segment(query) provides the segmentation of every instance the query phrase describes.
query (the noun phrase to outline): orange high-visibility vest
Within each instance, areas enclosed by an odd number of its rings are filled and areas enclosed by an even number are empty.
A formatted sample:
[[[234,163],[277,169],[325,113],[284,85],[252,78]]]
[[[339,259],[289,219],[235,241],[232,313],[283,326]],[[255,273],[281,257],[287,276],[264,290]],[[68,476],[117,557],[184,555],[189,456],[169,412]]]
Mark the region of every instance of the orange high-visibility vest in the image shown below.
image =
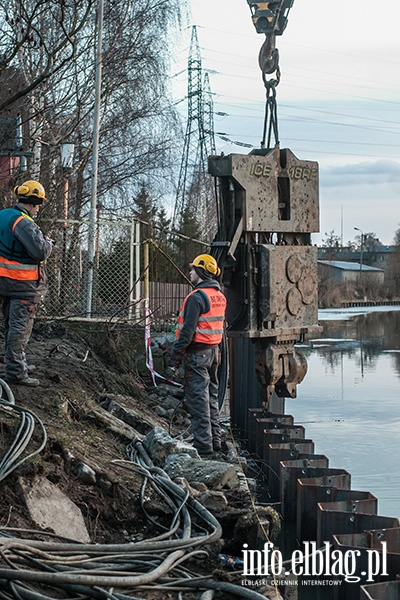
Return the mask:
[[[40,263],[31,257],[19,241],[13,237],[14,231],[17,224],[23,219],[27,219],[34,222],[30,216],[11,208],[2,210],[2,225],[4,228],[0,252],[0,276],[15,280],[30,281],[37,281],[40,277]]]
[[[212,345],[221,343],[224,325],[224,320],[226,305],[226,299],[222,292],[214,288],[201,288],[201,293],[205,294],[209,300],[210,308],[208,312],[200,315],[198,323],[192,341]],[[192,294],[200,292],[196,289],[189,293],[183,302],[179,312],[175,335],[178,339],[184,322],[184,311],[187,300]]]
[[[0,257],[0,276],[9,278],[14,280],[35,281],[38,279],[38,274],[39,266],[37,265],[20,263],[16,261],[9,260],[3,257]]]

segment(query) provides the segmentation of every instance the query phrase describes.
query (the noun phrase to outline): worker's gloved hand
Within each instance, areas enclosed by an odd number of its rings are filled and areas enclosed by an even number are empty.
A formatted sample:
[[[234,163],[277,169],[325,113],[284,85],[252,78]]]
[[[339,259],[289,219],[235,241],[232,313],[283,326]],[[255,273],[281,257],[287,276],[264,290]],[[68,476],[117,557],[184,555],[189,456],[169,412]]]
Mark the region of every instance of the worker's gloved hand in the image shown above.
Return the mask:
[[[168,366],[165,371],[166,376],[169,378],[174,379],[176,376],[178,371],[174,367]]]

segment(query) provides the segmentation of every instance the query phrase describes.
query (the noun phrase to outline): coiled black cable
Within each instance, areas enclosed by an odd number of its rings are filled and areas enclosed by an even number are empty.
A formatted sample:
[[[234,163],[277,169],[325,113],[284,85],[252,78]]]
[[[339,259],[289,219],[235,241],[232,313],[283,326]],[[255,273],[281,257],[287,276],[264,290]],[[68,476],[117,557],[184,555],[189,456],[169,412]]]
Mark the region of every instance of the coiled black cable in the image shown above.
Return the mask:
[[[8,414],[19,417],[19,425],[16,433],[14,439],[0,462],[0,481],[1,481],[25,462],[40,452],[44,447],[47,440],[47,436],[45,428],[42,422],[36,414],[24,407],[16,405],[12,392],[8,385],[4,381],[0,379],[0,387],[1,391],[6,393],[7,399],[0,397],[0,408]],[[24,456],[23,455],[31,440],[35,428],[35,424],[39,425],[42,435],[42,440],[37,449]]]

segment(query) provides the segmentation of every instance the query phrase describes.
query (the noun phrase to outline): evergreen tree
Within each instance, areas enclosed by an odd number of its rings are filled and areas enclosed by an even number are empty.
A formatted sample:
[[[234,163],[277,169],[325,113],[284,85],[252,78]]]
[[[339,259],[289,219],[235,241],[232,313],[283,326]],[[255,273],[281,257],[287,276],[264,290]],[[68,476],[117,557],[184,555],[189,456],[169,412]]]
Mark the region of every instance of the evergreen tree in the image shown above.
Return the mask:
[[[191,207],[188,206],[183,210],[178,233],[185,237],[178,237],[174,240],[176,260],[183,271],[187,272],[189,263],[199,254],[208,253],[209,247],[198,242],[201,241],[201,224]]]

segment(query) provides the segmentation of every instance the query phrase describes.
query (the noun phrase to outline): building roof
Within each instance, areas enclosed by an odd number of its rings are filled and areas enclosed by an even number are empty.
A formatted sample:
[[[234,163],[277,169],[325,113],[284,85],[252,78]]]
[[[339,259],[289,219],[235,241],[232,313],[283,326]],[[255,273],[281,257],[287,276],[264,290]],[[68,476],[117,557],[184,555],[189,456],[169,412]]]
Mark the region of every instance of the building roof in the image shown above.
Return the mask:
[[[318,260],[318,263],[333,267],[338,269],[350,271],[367,271],[384,272],[384,270],[366,265],[364,264],[360,265],[360,263],[341,261]]]

